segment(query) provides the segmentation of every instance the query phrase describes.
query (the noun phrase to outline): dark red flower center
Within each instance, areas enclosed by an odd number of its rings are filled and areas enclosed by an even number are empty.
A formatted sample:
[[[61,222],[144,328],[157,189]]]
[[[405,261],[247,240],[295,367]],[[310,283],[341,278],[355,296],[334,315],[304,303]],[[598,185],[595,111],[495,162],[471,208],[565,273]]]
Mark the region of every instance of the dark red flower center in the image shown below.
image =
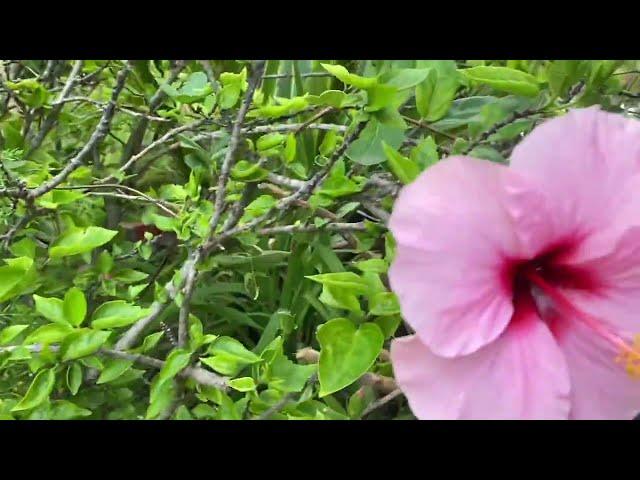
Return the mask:
[[[563,322],[579,322],[614,346],[620,354],[616,361],[625,363],[629,375],[640,376],[640,352],[637,344],[631,346],[604,322],[579,308],[569,298],[565,292],[573,290],[583,291],[598,295],[603,287],[603,284],[595,273],[587,269],[569,264],[566,259],[578,243],[574,241],[559,243],[545,250],[530,260],[510,259],[505,264],[503,276],[506,288],[513,293],[514,311],[512,322],[524,318],[518,310],[533,308],[541,319],[547,323],[553,335],[557,337],[564,327]]]

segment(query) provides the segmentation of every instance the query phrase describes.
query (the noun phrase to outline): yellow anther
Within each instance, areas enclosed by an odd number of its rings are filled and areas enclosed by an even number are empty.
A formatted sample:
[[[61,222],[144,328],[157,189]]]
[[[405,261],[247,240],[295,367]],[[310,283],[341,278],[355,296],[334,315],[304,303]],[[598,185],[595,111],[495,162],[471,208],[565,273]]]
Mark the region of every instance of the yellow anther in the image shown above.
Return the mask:
[[[618,357],[616,358],[616,362],[624,364],[627,374],[633,378],[640,379],[640,335],[635,335],[632,346],[625,346]]]

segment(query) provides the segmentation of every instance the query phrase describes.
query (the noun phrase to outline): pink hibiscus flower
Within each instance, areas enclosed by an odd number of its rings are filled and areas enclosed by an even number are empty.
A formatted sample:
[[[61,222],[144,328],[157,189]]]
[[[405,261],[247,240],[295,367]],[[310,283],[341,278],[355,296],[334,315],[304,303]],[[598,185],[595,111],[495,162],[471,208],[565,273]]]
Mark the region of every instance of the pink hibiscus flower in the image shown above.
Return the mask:
[[[640,372],[640,355],[633,339],[640,331],[640,122],[591,108],[575,111],[540,125],[514,149],[510,167],[467,157],[451,157],[436,164],[403,189],[395,205],[389,225],[397,243],[397,254],[389,273],[391,286],[398,296],[403,315],[416,334],[394,340],[391,351],[395,375],[415,415],[421,419],[631,419],[640,411],[640,381],[632,377]]]

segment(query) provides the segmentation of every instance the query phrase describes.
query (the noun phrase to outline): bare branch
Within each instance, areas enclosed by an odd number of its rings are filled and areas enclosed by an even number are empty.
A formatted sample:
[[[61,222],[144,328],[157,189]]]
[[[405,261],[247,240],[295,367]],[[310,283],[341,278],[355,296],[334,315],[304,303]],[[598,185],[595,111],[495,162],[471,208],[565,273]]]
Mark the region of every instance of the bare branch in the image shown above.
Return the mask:
[[[158,146],[168,142],[177,135],[185,131],[197,129],[207,121],[206,119],[201,119],[191,123],[174,128],[170,130],[161,137],[150,144],[123,164],[117,171],[123,174],[136,162]],[[110,175],[97,182],[100,183],[106,183],[116,179],[116,175]]]
[[[396,389],[390,393],[374,401],[365,408],[361,415],[361,418],[365,417],[365,416],[388,403],[395,398],[403,394],[400,389]]]
[[[256,62],[253,66],[252,73],[242,104],[236,116],[227,150],[222,165],[218,181],[214,205],[214,211],[212,219],[209,226],[210,232],[214,232],[221,216],[226,192],[226,188],[231,169],[236,160],[236,153],[239,145],[242,132],[242,127],[256,88],[262,76],[265,67],[266,61],[261,60]]]
[[[28,200],[32,200],[48,192],[62,183],[77,168],[81,165],[93,149],[98,147],[106,135],[110,127],[111,121],[115,112],[116,102],[124,86],[126,78],[131,66],[127,63],[123,69],[118,74],[115,87],[112,93],[110,101],[105,109],[98,125],[87,143],[82,148],[78,154],[52,179],[40,186],[29,191],[28,196]]]
[[[264,228],[256,230],[256,233],[263,235],[272,235],[280,233],[286,233],[290,234],[297,233],[305,233],[322,231],[341,232],[362,231],[366,230],[366,226],[364,222],[357,222],[355,223],[328,223],[322,226],[308,225],[288,225]]]
[[[68,96],[75,83],[84,63],[82,60],[77,60],[74,65],[64,86],[50,113],[46,118],[40,130],[31,143],[30,149],[25,156],[28,158],[32,152],[38,149],[48,134],[55,124],[63,107],[62,101]]]

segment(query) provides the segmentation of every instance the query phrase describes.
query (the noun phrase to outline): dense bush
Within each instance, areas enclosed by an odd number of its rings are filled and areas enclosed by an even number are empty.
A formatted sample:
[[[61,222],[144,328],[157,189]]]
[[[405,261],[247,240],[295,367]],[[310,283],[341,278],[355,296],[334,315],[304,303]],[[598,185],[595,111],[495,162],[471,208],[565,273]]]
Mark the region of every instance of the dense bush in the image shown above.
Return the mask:
[[[3,61],[0,67],[0,250],[0,418],[7,419],[195,419],[304,419],[413,418],[394,382],[386,346],[390,338],[408,333],[385,276],[395,248],[385,225],[398,189],[445,155],[465,154],[505,164],[518,140],[540,122],[574,108],[598,104],[604,109],[638,115],[638,61],[81,61]]]

